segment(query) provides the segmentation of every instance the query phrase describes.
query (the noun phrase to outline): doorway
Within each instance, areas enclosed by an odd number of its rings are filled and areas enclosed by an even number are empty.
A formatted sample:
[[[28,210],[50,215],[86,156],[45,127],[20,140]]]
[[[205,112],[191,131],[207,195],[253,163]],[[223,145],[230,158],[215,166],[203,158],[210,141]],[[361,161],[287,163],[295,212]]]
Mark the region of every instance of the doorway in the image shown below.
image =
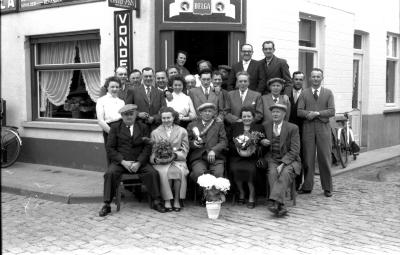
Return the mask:
[[[175,31],[174,36],[174,41],[175,45],[174,50],[174,58],[176,58],[176,53],[180,50],[186,51],[188,53],[188,57],[185,66],[189,71],[190,73],[194,74],[198,72],[196,63],[200,60],[204,59],[210,61],[212,64],[214,69],[219,65],[225,64],[225,65],[229,63],[229,36],[230,32],[222,31]]]
[[[362,118],[362,102],[361,98],[362,94],[362,84],[363,56],[358,54],[354,54],[353,65],[353,78],[352,101],[352,118],[351,122],[352,128],[354,135],[354,140],[361,146]]]

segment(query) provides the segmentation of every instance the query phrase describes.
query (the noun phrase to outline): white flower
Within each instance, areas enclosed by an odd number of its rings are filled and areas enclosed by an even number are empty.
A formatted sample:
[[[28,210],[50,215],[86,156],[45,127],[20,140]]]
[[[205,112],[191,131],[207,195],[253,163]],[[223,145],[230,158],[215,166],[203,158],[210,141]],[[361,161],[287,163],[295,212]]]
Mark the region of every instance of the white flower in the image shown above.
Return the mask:
[[[203,187],[207,189],[211,189],[215,184],[217,178],[214,176],[210,174],[204,174],[200,176],[199,175],[197,182],[201,187]]]
[[[193,127],[193,129],[192,129],[194,134],[195,134],[196,137],[199,137],[200,136],[200,132],[198,128],[199,127]]]
[[[225,178],[219,177],[220,178],[216,178],[215,183],[215,188],[223,192],[225,192],[229,190],[230,188],[230,182],[229,180]]]
[[[242,144],[246,142],[250,139],[249,137],[244,135],[241,135],[236,138],[236,139],[238,142]]]

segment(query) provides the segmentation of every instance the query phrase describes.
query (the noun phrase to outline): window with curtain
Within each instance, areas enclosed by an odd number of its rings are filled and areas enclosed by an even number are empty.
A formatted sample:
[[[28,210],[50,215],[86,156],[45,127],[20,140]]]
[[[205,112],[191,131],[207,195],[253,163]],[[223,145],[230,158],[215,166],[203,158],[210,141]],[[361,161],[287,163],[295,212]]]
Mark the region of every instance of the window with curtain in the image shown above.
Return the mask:
[[[32,47],[34,59],[33,65],[35,78],[35,86],[33,90],[37,93],[33,97],[34,111],[33,115],[39,119],[44,118],[79,119],[96,119],[95,112],[95,104],[100,95],[100,41],[96,35],[87,36],[78,35],[80,36],[60,36],[59,41],[56,35],[32,40]]]

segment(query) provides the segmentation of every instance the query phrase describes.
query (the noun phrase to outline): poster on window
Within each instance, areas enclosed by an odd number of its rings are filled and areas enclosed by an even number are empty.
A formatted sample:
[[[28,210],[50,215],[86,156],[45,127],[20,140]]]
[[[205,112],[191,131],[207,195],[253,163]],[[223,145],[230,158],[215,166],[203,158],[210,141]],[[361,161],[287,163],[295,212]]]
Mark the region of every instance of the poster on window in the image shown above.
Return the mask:
[[[130,71],[133,66],[132,31],[132,10],[127,10],[123,11],[114,11],[114,39],[115,61],[115,67],[124,66]]]
[[[242,24],[243,0],[163,0],[163,23],[213,23]]]
[[[103,0],[20,0],[20,9],[21,11],[26,10],[31,10],[45,8],[55,7],[65,5],[78,4],[91,2],[100,1],[105,1]]]

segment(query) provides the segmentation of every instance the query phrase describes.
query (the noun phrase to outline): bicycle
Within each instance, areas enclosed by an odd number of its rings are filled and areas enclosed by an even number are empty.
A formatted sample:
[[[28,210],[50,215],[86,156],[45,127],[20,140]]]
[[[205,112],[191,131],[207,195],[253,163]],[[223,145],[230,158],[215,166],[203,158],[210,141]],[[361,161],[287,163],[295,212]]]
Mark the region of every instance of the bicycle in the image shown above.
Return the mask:
[[[19,135],[17,127],[8,127],[6,126],[1,128],[1,167],[4,168],[8,167],[14,164],[17,160],[20,154],[22,146],[22,141]]]
[[[349,160],[349,155],[353,155],[353,159],[355,160],[359,154],[359,147],[355,144],[354,140],[354,136],[353,132],[349,123],[349,112],[344,112],[342,116],[335,116],[335,123],[340,123],[339,127],[334,128],[333,142],[333,146],[339,160],[341,164],[342,168],[346,168]]]

